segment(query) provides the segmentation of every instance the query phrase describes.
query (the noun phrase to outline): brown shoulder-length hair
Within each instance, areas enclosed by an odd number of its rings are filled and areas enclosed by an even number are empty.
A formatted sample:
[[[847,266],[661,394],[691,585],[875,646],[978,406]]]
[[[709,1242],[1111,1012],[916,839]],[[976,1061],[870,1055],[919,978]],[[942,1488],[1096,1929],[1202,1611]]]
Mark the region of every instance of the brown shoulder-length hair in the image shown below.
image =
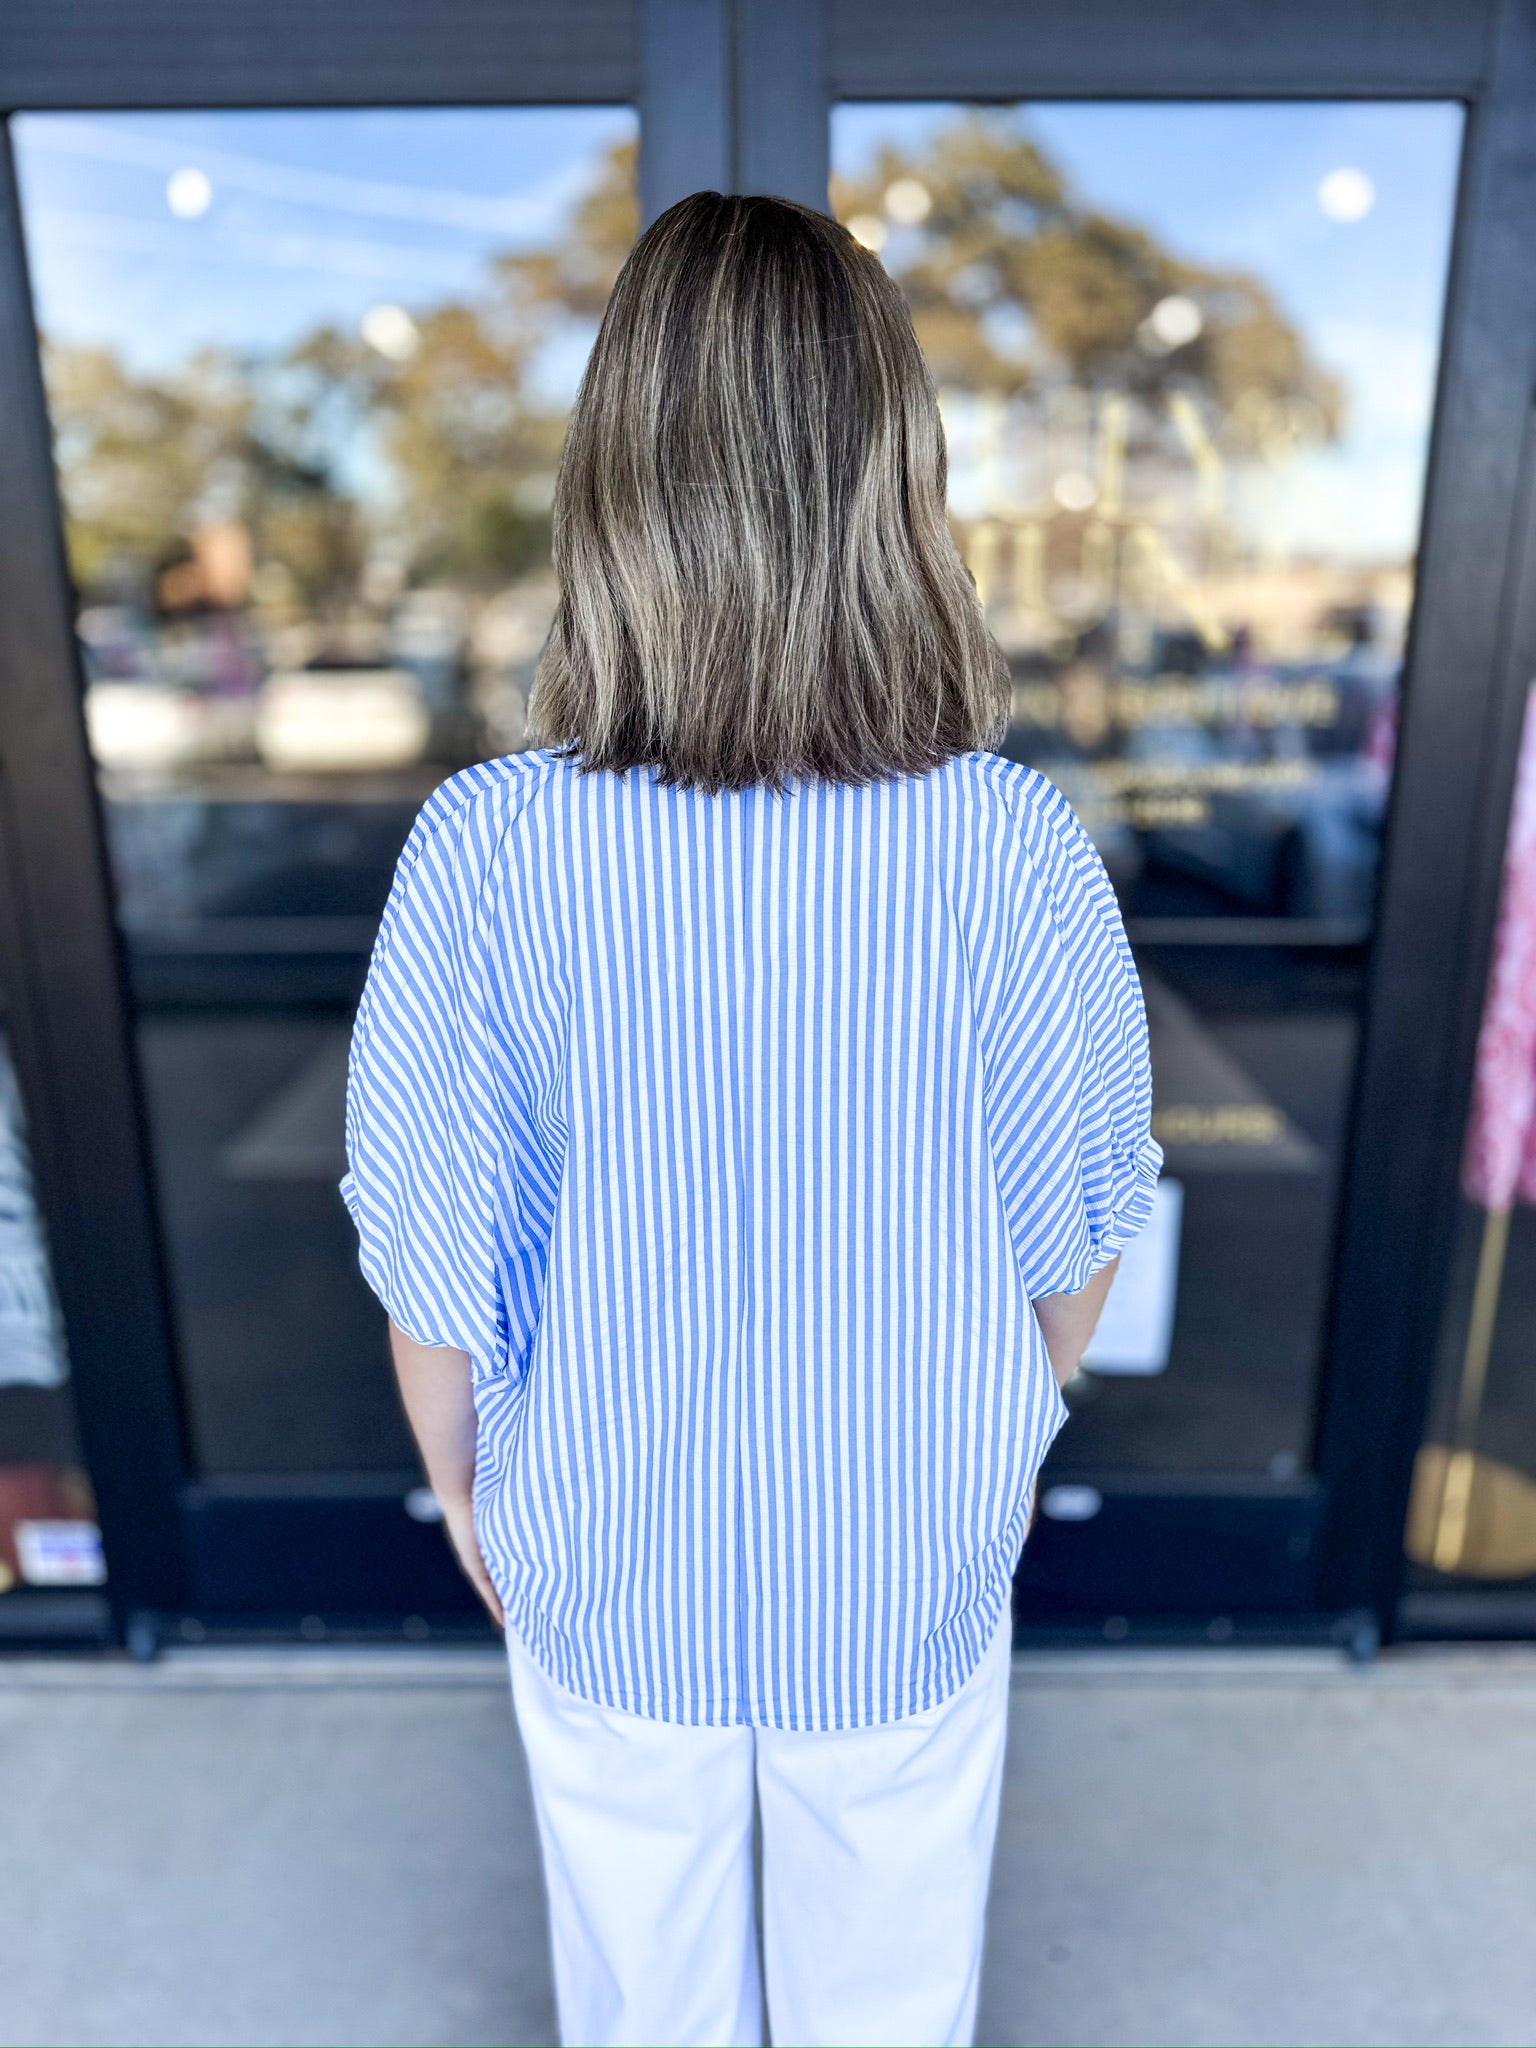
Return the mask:
[[[1005,721],[1008,677],[945,519],[946,453],[934,390],[900,293],[877,259],[829,217],[783,200],[699,192],[671,208],[642,236],[618,277],[570,419],[554,500],[554,559],[561,596],[529,708],[537,738],[570,749],[589,770],[653,766],[665,780],[713,791],[808,778],[854,783],[928,771],[958,753],[996,744]]]

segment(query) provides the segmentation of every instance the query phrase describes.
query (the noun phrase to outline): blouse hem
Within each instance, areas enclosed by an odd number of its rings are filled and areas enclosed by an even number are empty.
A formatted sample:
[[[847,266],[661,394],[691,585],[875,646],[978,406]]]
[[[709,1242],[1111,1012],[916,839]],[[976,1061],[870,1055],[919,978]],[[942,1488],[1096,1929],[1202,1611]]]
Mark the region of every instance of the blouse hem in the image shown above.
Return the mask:
[[[529,1626],[541,1620],[529,1599],[512,1596],[500,1586],[507,1629],[550,1681],[587,1704],[675,1727],[759,1727],[785,1733],[834,1734],[892,1725],[945,1706],[971,1678],[992,1643],[997,1627],[1007,1625],[1009,1585],[971,1610],[979,1622],[980,1647],[956,1657],[946,1680],[929,1687],[912,1684],[889,1711],[844,1715],[778,1716],[726,1699],[677,1701],[677,1711],[658,1710],[654,1700],[622,1687],[577,1685],[571,1673],[561,1672],[547,1654],[542,1632]]]

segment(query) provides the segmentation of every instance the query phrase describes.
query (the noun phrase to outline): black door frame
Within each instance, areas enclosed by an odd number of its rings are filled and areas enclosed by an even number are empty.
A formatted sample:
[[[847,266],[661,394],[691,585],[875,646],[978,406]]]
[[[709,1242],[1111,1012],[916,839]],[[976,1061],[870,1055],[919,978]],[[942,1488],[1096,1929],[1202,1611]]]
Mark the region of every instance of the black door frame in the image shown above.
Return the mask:
[[[1278,12],[1263,0],[1170,0],[1151,17],[1131,0],[1084,0],[1048,11],[994,0],[949,0],[939,32],[927,0],[432,0],[222,0],[215,17],[189,1],[11,0],[0,23],[0,110],[620,101],[642,109],[641,194],[646,215],[699,185],[770,191],[825,204],[830,106],[839,98],[1459,98],[1470,111],[1401,738],[1342,1209],[1314,1477],[1292,1483],[1147,1483],[1113,1492],[1082,1561],[1123,1584],[1126,1612],[1312,1629],[1355,1611],[1390,1629],[1402,1572],[1401,1527],[1427,1393],[1454,1212],[1455,1177],[1526,682],[1536,661],[1536,605],[1522,582],[1536,429],[1536,267],[1527,256],[1536,166],[1522,133],[1536,116],[1536,0],[1305,0]],[[98,1492],[115,1622],[213,1609],[272,1620],[302,1611],[355,1611],[382,1557],[433,1598],[442,1566],[435,1533],[404,1526],[398,1495],[197,1486],[187,1460],[125,978],[80,707],[82,694],[12,162],[0,148],[0,906],[0,970],[69,1338],[81,1438]],[[1128,1577],[1124,1560],[1162,1556],[1185,1575]],[[328,1592],[303,1575],[317,1556],[337,1560]],[[210,1550],[227,1560],[221,1591],[195,1561]],[[289,1592],[261,1573],[277,1554],[289,1561]],[[1195,1578],[1193,1560],[1230,1559]]]

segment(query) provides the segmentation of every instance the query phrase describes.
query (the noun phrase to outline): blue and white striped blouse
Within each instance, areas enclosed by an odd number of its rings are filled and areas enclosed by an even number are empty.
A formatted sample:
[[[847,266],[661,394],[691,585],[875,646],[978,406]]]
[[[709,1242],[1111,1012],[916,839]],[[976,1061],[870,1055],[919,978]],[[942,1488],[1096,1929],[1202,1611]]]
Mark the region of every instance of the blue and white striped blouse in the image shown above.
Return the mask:
[[[475,1501],[480,1542],[512,1627],[553,1679],[591,1701],[668,1721],[824,1730],[875,1724],[940,1703],[968,1677],[1005,1609],[1038,1467],[1064,1416],[1030,1298],[1080,1288],[1146,1221],[1158,1167],[1141,994],[1106,874],[1062,795],[1036,772],[975,752],[919,779],[707,795],[534,752],[466,770],[429,800],[403,852],[356,1023],[348,1096],[349,1202],[366,1277],[398,1325],[421,1342],[470,1354],[479,1422]]]

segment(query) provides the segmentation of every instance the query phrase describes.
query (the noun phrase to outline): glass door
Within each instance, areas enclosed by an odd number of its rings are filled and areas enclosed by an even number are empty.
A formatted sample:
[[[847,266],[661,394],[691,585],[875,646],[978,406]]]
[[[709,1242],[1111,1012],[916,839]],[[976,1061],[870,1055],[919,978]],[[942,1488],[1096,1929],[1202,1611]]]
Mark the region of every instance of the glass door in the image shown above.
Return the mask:
[[[1532,469],[1530,334],[1527,25],[1510,13],[1495,37],[1434,9],[1410,79],[1348,8],[1325,33],[1212,38],[1200,10],[1133,34],[1118,14],[908,10],[613,0],[446,15],[418,45],[349,0],[270,50],[257,7],[235,0],[240,32],[211,44],[177,4],[105,53],[32,9],[0,169],[0,965],[40,1221],[27,1242],[36,1335],[63,1306],[63,1353],[0,1344],[0,1468],[50,1468],[55,1491],[10,1519],[82,1525],[46,1570],[106,1573],[114,1610],[323,1632],[363,1620],[417,1633],[474,1619],[415,1469],[336,1187],[346,1029],[396,852],[421,797],[462,762],[520,745],[528,677],[549,615],[548,490],[564,413],[609,283],[634,231],[640,99],[647,209],[705,185],[822,196],[831,100],[832,202],[907,291],[939,382],[952,453],[954,525],[1014,674],[1007,752],[1061,781],[1104,852],[1147,985],[1167,1181],[1154,1227],[1128,1265],[1048,1472],[1019,1595],[1026,1613],[1128,1632],[1149,1614],[1229,1628],[1355,1606],[1390,1613],[1444,1248],[1428,1188],[1448,1186],[1462,994],[1483,983],[1478,808],[1498,820],[1511,510]],[[1525,1470],[1507,1350],[1523,1326],[1517,1198],[1473,1449]],[[1445,1388],[1463,1384],[1486,1214],[1469,1207],[1447,1322]],[[1439,1486],[1463,1436],[1449,1391],[1420,1470]],[[55,1598],[0,1539],[15,1601]],[[1457,202],[1460,235],[1444,375],[1441,314]],[[1438,385],[1429,549],[1416,559]],[[1430,1560],[1423,1598],[1470,1594]],[[76,601],[64,598],[55,480]]]
[[[1027,1616],[1097,1615],[1122,1634],[1137,1614],[1284,1613],[1313,1605],[1313,1556],[1322,1501],[1313,1463],[1343,1174],[1393,772],[1464,118],[1457,103],[906,103],[839,105],[832,121],[833,206],[903,285],[937,381],[950,444],[952,521],[1014,678],[1006,753],[1056,780],[1077,807],[1113,878],[1146,989],[1165,1173],[1152,1226],[1127,1257],[1046,1471],[1019,1592]]]
[[[637,116],[625,106],[20,115],[11,125],[84,670],[83,716],[105,824],[117,924],[125,954],[192,1480],[186,1496],[191,1609],[213,1618],[287,1614],[317,1633],[346,1619],[403,1613],[413,1633],[473,1608],[437,1532],[389,1376],[382,1319],[357,1270],[355,1240],[337,1192],[349,1023],[398,851],[420,803],[454,769],[522,745],[527,688],[554,606],[548,555],[552,479],[567,409],[612,279],[636,231]]]

